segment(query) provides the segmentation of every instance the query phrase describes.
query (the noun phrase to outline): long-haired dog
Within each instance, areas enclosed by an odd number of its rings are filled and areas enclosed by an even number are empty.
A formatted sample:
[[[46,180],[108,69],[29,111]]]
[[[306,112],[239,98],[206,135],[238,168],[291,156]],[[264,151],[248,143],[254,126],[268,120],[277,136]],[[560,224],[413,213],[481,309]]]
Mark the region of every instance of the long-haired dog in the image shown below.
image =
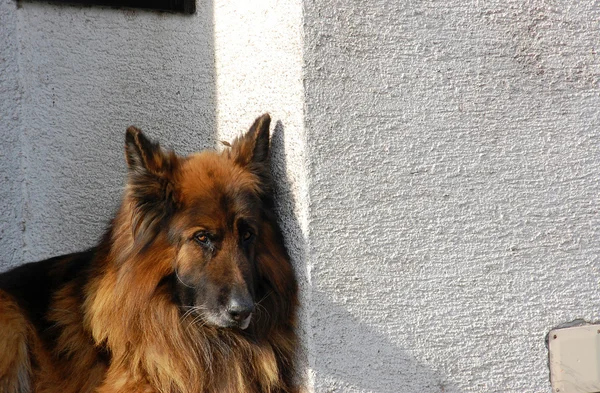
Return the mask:
[[[256,120],[249,130],[221,153],[206,151],[183,158],[163,149],[132,126],[126,132],[126,159],[130,171],[121,206],[98,246],[87,251],[24,265],[0,275],[0,393],[46,392],[71,393],[87,392],[236,393],[295,393],[295,372],[297,285],[274,212],[269,164],[269,115],[263,115]]]

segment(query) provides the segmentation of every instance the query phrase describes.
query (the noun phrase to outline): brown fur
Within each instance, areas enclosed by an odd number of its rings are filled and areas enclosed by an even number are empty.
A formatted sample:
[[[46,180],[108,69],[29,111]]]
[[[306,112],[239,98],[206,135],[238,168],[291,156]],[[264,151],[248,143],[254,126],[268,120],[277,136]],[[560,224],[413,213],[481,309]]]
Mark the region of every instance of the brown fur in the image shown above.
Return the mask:
[[[129,167],[129,178],[121,206],[103,240],[94,249],[21,267],[0,276],[0,392],[13,393],[138,392],[185,393],[189,392],[284,393],[297,391],[294,385],[296,282],[273,210],[269,164],[269,115],[257,119],[249,131],[222,153],[204,152],[185,158],[166,152],[150,141],[136,128],[130,126],[126,135],[126,156]]]

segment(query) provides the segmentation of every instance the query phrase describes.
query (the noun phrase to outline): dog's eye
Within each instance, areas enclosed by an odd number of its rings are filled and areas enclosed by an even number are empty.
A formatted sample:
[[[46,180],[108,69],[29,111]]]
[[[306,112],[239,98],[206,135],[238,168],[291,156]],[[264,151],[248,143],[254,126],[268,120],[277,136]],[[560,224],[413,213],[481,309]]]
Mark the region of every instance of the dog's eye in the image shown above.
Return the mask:
[[[210,242],[209,236],[204,232],[199,232],[194,235],[194,237],[195,241],[202,245],[208,245]]]
[[[245,242],[246,242],[250,241],[253,237],[254,235],[253,233],[249,231],[245,231],[242,236],[242,240]]]

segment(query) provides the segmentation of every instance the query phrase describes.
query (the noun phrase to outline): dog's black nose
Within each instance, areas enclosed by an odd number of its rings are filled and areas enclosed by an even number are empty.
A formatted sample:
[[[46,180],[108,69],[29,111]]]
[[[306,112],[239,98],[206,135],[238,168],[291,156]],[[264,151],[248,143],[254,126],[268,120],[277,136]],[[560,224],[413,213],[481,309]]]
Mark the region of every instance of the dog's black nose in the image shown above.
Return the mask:
[[[233,297],[230,301],[228,305],[227,311],[231,319],[239,323],[243,321],[253,312],[254,308],[253,302],[248,299],[238,298]]]

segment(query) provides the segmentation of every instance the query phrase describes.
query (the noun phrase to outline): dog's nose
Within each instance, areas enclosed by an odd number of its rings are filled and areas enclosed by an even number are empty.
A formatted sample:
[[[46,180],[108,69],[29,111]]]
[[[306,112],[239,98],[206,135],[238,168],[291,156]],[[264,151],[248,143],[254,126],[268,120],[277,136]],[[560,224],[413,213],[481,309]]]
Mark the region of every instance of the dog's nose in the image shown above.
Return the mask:
[[[249,299],[237,298],[233,297],[230,301],[228,305],[227,311],[231,319],[239,323],[244,321],[253,312],[254,308],[254,304]]]

